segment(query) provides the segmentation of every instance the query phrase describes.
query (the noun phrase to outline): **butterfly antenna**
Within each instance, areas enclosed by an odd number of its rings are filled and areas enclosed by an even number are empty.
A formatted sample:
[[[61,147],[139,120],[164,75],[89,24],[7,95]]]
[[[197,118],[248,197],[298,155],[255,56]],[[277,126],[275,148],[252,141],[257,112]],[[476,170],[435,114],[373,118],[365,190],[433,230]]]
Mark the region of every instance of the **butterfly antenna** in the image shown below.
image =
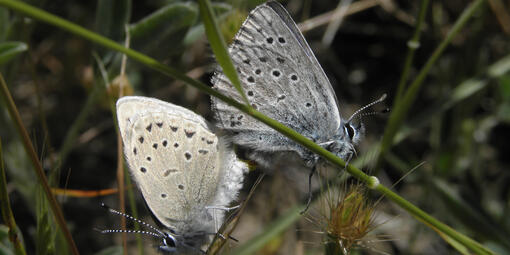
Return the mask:
[[[383,94],[380,98],[366,105],[359,109],[351,115],[351,116],[346,122],[348,123],[355,117],[361,113],[361,112],[374,105],[382,102],[386,99],[387,95],[385,94]],[[371,115],[373,114],[368,114]],[[363,116],[365,115],[360,115]]]
[[[110,213],[119,215],[125,218],[141,224],[153,230],[159,234],[159,236],[165,236],[165,234],[161,231],[155,227],[147,223],[128,214],[120,212],[116,210],[111,208],[103,203],[101,203],[101,206],[109,211]],[[128,231],[135,232],[131,230],[126,230],[124,231]],[[124,233],[128,233],[130,232],[126,232]],[[151,233],[153,232],[149,232],[147,233]]]
[[[143,234],[148,235],[160,238],[165,236],[163,236],[158,233],[153,232],[149,231],[141,230],[131,230],[113,229],[107,229],[103,230],[97,229],[96,230],[103,234],[112,233],[126,233]]]
[[[389,112],[389,108],[385,108],[384,110],[380,111],[375,111],[363,113],[359,115],[360,118],[364,117],[369,116],[380,114],[386,113]]]

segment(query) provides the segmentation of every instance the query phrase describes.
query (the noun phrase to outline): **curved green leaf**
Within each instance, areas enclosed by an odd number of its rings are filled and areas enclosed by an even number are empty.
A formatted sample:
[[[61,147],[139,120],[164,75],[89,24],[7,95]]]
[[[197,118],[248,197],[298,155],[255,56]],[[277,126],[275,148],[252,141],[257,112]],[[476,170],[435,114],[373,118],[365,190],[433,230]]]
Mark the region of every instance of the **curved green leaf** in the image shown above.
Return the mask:
[[[10,22],[8,9],[4,8],[0,8],[0,41],[5,41],[8,35],[9,28],[11,24]]]
[[[183,41],[185,45],[188,45],[196,41],[196,40],[204,35],[205,31],[204,25],[201,23],[192,27],[188,32],[184,38]],[[221,21],[225,19],[230,15],[232,11],[232,7],[229,5],[225,3],[212,3],[213,12],[217,15],[217,20]]]
[[[131,16],[131,12],[132,6],[131,0],[102,0],[97,3],[95,26],[97,31],[103,35],[116,40],[121,40],[124,36],[125,30],[125,26],[129,21]]]
[[[163,7],[134,24],[130,25],[129,29],[132,40],[132,47],[137,49],[149,55],[155,56],[159,59],[165,59],[172,55],[182,53],[182,43],[186,34],[197,21],[198,13],[198,9],[194,3],[173,3]]]
[[[218,63],[221,67],[223,72],[228,78],[240,94],[248,107],[250,105],[248,100],[246,96],[243,91],[237,72],[231,59],[228,53],[226,43],[224,39],[221,35],[219,31],[218,25],[216,23],[215,19],[210,2],[207,0],[199,0],[200,12],[201,18],[204,24],[206,34],[216,59]]]
[[[129,29],[131,38],[139,38],[155,32],[160,33],[167,33],[163,31],[175,31],[181,28],[191,26],[195,22],[198,12],[196,6],[191,3],[174,3],[163,7],[134,24],[130,25]]]
[[[2,42],[4,43],[0,43],[0,65],[4,64],[17,55],[27,50],[28,48],[27,44],[26,44],[22,42]]]

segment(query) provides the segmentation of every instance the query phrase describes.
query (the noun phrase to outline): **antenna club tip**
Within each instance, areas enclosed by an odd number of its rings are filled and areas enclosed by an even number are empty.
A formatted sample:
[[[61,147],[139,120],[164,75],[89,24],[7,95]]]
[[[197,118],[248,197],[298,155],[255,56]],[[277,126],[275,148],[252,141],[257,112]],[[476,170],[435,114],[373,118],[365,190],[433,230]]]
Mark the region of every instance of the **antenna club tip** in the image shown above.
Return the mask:
[[[380,97],[379,101],[382,101],[386,99],[387,98],[387,94],[385,93]]]

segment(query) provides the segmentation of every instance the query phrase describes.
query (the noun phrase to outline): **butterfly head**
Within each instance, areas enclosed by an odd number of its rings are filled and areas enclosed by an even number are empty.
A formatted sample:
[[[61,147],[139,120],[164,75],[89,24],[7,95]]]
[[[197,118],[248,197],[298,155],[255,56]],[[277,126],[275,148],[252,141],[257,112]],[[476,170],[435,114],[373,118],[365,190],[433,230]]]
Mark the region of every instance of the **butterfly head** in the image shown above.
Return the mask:
[[[163,236],[161,236],[162,240],[161,239],[161,244],[159,247],[160,250],[164,252],[171,253],[173,253],[177,251],[177,245],[178,241],[171,233],[165,232]]]
[[[169,230],[169,232],[165,232],[161,237],[162,238],[161,243],[158,248],[162,252],[166,254],[179,254],[183,253],[188,254],[205,254],[205,252],[201,249],[201,245],[205,242],[206,236],[204,232],[200,231],[183,235],[176,234],[173,230]]]
[[[343,136],[341,136],[342,141],[345,142],[349,143],[353,145],[358,145],[364,133],[365,128],[361,120],[361,118],[355,118],[341,124],[343,125],[339,128],[343,128]]]
[[[355,147],[361,139],[364,133],[364,126],[360,120],[356,118],[356,121],[351,120],[347,122],[343,122],[338,129],[334,139],[324,143],[319,144],[337,156],[347,161],[355,152]]]
[[[346,120],[342,120],[338,128],[337,133],[334,139],[321,145],[325,148],[336,155],[345,160],[349,160],[351,156],[355,153],[355,146],[359,143],[364,134],[365,129],[363,124],[361,120],[362,117],[370,115],[377,114],[377,112],[364,113],[364,111],[375,104],[385,101],[386,95],[385,93],[383,96],[369,104],[359,109]]]

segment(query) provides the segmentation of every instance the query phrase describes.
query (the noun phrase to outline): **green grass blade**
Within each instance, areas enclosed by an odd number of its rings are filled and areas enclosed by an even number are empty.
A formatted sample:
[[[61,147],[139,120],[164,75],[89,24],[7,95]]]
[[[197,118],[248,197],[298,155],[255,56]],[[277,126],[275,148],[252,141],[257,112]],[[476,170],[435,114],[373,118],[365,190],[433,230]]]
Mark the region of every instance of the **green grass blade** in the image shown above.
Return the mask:
[[[27,50],[29,48],[28,47],[25,43],[21,42],[2,42],[4,43],[0,43],[0,65],[2,65],[6,63],[13,58],[19,54]]]
[[[165,33],[164,30],[169,30],[176,31],[178,28],[190,26],[195,21],[198,14],[196,6],[190,3],[172,3],[159,9],[155,12],[147,16],[143,19],[129,26],[129,33],[132,38],[142,38],[154,33]]]
[[[186,45],[190,45],[205,34],[205,29],[203,23],[199,23],[192,27],[187,33],[183,40],[183,44]],[[217,2],[212,4],[213,12],[218,15],[217,16],[217,20],[221,21],[226,19],[232,12],[232,7],[229,5],[225,3],[219,3]]]
[[[5,41],[8,36],[8,34],[10,23],[10,17],[8,9],[4,8],[0,8],[0,42]]]
[[[242,88],[237,72],[231,59],[228,53],[227,46],[225,41],[221,34],[215,19],[210,2],[207,0],[199,0],[200,15],[204,24],[206,34],[208,39],[217,61],[226,77],[228,78],[243,98],[244,102],[249,106],[249,102]]]
[[[471,229],[472,232],[485,237],[489,240],[495,240],[508,249],[510,248],[510,239],[508,239],[509,234],[502,228],[498,227],[499,222],[491,222],[491,218],[485,217],[486,213],[479,210],[475,210],[469,206],[468,201],[464,201],[461,196],[459,191],[445,182],[438,180],[432,180],[429,182],[433,187],[433,191],[438,194],[438,196],[448,211],[453,213],[457,216],[455,220],[462,222],[465,227]]]
[[[36,254],[41,255],[47,255],[56,254],[56,232],[54,228],[52,228],[54,222],[52,220],[51,214],[49,210],[47,201],[44,197],[41,187],[38,184],[35,205],[36,203],[36,231],[35,238]]]
[[[501,59],[492,65],[488,68],[488,76],[492,78],[501,76],[509,72],[510,72],[510,55],[507,55],[507,56]]]
[[[130,213],[134,218],[140,219],[136,205],[135,195],[133,189],[129,188],[134,186],[131,180],[131,177],[128,171],[124,168],[125,183],[126,183],[125,187],[129,187],[126,189],[127,195],[127,199],[131,210]],[[138,255],[142,255],[146,252],[144,252],[143,238],[142,234],[137,233],[136,236],[136,243],[138,250]],[[140,225],[136,220],[133,224],[134,228],[132,228],[136,231],[138,231],[142,230]]]
[[[132,9],[132,4],[131,0],[102,0],[97,2],[95,26],[95,30],[101,34],[110,38],[114,38],[116,40],[121,40],[124,36],[124,27],[129,21],[131,17]]]
[[[44,193],[53,213],[57,223],[57,225],[63,233],[73,254],[79,254],[78,250],[67,226],[62,212],[58,203],[57,202],[55,197],[52,193],[45,175],[41,164],[26,130],[23,125],[22,121],[16,106],[7,86],[3,78],[3,76],[0,72],[0,93],[8,111],[10,116],[14,123],[23,143],[25,151],[29,157],[35,173],[38,178],[38,183],[42,186]]]
[[[13,245],[15,251],[17,255],[22,255],[26,254],[24,247],[21,241],[21,235],[17,227],[14,217],[14,215],[11,209],[10,201],[8,196],[6,174],[5,175],[3,155],[2,143],[0,138],[0,208],[2,213],[3,221],[7,225],[9,229],[8,233],[9,239]]]
[[[415,51],[419,48],[420,42],[420,37],[423,27],[425,18],[429,4],[429,0],[422,0],[418,17],[415,27],[415,31],[411,38],[407,43],[408,49],[405,60],[403,69],[398,85],[397,90],[394,101],[394,106],[400,100],[404,91],[409,75],[412,65]]]
[[[133,24],[129,24],[129,32],[131,40],[131,46],[148,55],[153,56],[159,59],[167,59],[177,55],[181,54],[185,47],[185,36],[198,21],[198,5],[190,1],[186,2],[177,2],[166,5]]]
[[[439,44],[418,74],[415,80],[410,85],[402,97],[394,107],[390,115],[389,120],[384,133],[380,148],[379,155],[377,161],[376,169],[378,169],[384,156],[385,152],[389,149],[393,142],[395,135],[401,126],[408,113],[408,112],[417,96],[422,84],[429,72],[451,41],[467,23],[467,22],[473,15],[476,11],[480,9],[485,0],[476,0],[468,6],[457,20],[443,41]]]
[[[510,55],[508,55],[495,62],[488,67],[486,73],[479,78],[472,78],[464,81],[455,87],[448,97],[448,98],[438,100],[438,102],[434,103],[423,112],[421,114],[414,116],[409,120],[409,124],[403,126],[395,136],[392,146],[398,144],[408,137],[414,132],[430,124],[431,121],[437,116],[450,109],[456,105],[484,89],[491,79],[495,79],[509,72],[510,72]],[[358,157],[352,161],[353,165],[359,168],[366,166],[375,161],[377,156],[377,152],[380,147],[380,143],[371,147],[369,151]]]
[[[409,212],[411,212],[411,215],[436,231],[438,231],[450,237],[468,248],[472,251],[477,254],[494,254],[493,252],[482,246],[482,245],[448,226],[440,222],[436,219],[423,211],[409,202],[392,192],[387,192],[390,190],[382,185],[377,185],[374,189],[384,194],[386,198],[390,199],[404,209]]]
[[[80,112],[66,133],[65,138],[60,148],[60,154],[59,160],[56,166],[59,168],[63,165],[66,159],[73,147],[76,143],[77,138],[81,129],[86,122],[87,119],[92,112],[93,108],[97,105],[97,102],[105,92],[104,86],[95,85],[94,88],[87,98],[87,100],[82,108]]]

